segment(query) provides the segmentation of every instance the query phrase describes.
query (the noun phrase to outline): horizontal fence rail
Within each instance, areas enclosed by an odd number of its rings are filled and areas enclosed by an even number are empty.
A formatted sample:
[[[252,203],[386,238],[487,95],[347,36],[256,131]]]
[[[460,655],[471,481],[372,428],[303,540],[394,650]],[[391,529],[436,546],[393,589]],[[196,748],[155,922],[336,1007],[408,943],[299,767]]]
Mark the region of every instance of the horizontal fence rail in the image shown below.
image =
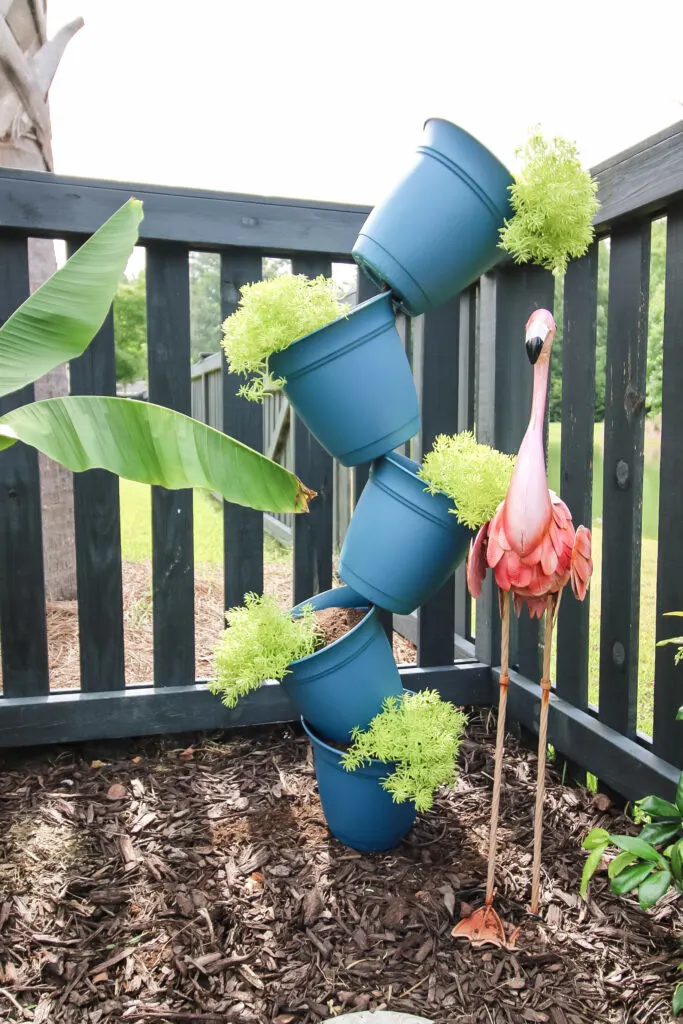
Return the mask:
[[[591,526],[594,504],[593,462],[600,246],[609,249],[601,587],[591,594],[601,613],[598,708],[589,703],[590,602],[564,597],[558,621],[556,687],[551,700],[550,739],[576,778],[586,769],[629,799],[651,791],[670,796],[683,760],[682,725],[674,720],[682,687],[670,648],[660,648],[655,661],[653,739],[641,736],[636,723],[651,224],[654,217],[667,219],[656,638],[670,637],[677,627],[663,612],[682,609],[683,421],[683,121],[595,168],[601,205],[595,224],[599,242],[569,267],[563,284],[560,492],[578,522]],[[0,169],[0,317],[6,319],[28,292],[27,238],[65,238],[76,247],[132,194],[145,202],[140,244],[146,248],[149,399],[193,415],[285,464],[320,494],[307,516],[269,516],[228,504],[223,507],[225,607],[240,603],[245,592],[263,590],[263,528],[293,545],[293,603],[332,584],[334,558],[370,467],[337,467],[279,395],[263,406],[243,401],[220,353],[189,365],[189,251],[214,251],[220,256],[221,317],[234,312],[241,285],[261,279],[266,254],[288,258],[297,274],[329,274],[333,262],[352,263],[351,249],[368,211],[365,207],[83,180]],[[38,467],[34,453],[18,445],[0,454],[0,637],[3,673],[0,743],[17,745],[287,721],[294,715],[279,685],[267,684],[229,711],[195,678],[193,514],[190,493],[155,490],[153,498],[153,558],[154,684],[124,678],[120,522],[117,481],[104,473],[84,473],[75,485],[81,688],[56,692],[49,689]],[[532,379],[523,349],[523,326],[533,308],[555,306],[556,283],[548,271],[503,262],[464,293],[415,321],[398,321],[422,402],[421,434],[402,450],[419,460],[438,433],[474,428],[480,440],[516,453],[528,420]],[[437,596],[412,616],[381,615],[386,629],[396,628],[417,645],[417,665],[400,669],[404,685],[417,689],[432,686],[457,703],[489,705],[495,698],[500,650],[499,597],[488,578],[473,617],[462,568]],[[537,729],[542,641],[539,626],[524,614],[512,624],[509,714],[529,730]],[[71,365],[72,394],[114,393],[114,329],[110,317],[89,352]],[[376,294],[373,286],[359,274],[357,302]],[[0,410],[32,399],[31,388],[1,403]]]

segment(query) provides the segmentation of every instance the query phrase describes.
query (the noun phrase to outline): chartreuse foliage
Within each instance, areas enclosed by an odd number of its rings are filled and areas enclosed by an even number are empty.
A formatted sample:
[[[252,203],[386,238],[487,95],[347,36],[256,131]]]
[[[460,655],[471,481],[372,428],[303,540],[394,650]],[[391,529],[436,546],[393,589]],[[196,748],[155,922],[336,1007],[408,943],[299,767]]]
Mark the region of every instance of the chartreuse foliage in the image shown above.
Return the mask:
[[[592,220],[599,207],[596,195],[598,184],[581,165],[575,144],[558,137],[548,142],[537,129],[517,154],[522,160],[522,167],[510,189],[514,215],[501,230],[501,246],[519,263],[533,262],[560,275],[564,273],[569,259],[584,255],[593,238]]]
[[[465,431],[455,435],[438,435],[431,450],[424,458],[418,474],[428,485],[430,493],[443,492],[454,501],[453,511],[459,523],[475,530],[492,518],[500,502],[504,500],[511,478],[515,462],[514,458],[476,441],[472,432]]]
[[[22,440],[76,472],[99,466],[128,479],[172,488],[199,487],[220,493],[225,499],[265,511],[305,511],[312,493],[291,473],[241,443],[186,416],[152,404],[107,397],[76,396],[48,400],[22,406],[0,417],[0,451]],[[133,198],[116,212],[67,262],[14,312],[0,329],[0,397],[28,385],[53,368],[82,354],[103,324],[136,241],[143,205]]]
[[[244,605],[232,608],[226,614],[228,626],[217,643],[214,663],[215,679],[208,684],[211,692],[220,696],[225,706],[234,707],[240,698],[258,687],[266,680],[280,680],[288,673],[291,662],[313,653],[322,640],[317,631],[313,608],[309,605],[304,607],[297,618],[279,608],[274,596],[245,594]]]
[[[425,690],[417,693],[406,693],[401,697],[389,697],[385,699],[382,711],[374,717],[365,731],[356,728],[352,734],[352,743],[342,758],[345,769],[351,771],[374,759],[392,763],[393,767],[382,783],[383,788],[389,792],[397,804],[411,799],[419,812],[432,808],[435,791],[442,785],[452,785],[456,778],[456,760],[467,716],[448,702],[443,701],[436,690]]]
[[[241,386],[238,393],[249,400],[262,401],[265,394],[281,389],[285,381],[281,378],[274,378],[269,371],[268,360],[272,354],[284,350],[297,340],[346,313],[348,306],[338,299],[335,282],[322,276],[310,280],[304,275],[285,274],[272,279],[244,285],[240,290],[241,296],[238,308],[223,324],[224,339],[223,345],[230,372],[252,378],[246,384]]]

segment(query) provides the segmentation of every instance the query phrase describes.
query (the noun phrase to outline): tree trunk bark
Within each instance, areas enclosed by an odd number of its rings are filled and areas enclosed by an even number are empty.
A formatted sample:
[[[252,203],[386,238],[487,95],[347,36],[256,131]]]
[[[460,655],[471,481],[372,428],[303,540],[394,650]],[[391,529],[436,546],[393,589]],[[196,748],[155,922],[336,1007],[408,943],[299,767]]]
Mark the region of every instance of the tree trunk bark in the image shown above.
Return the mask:
[[[4,16],[0,15],[0,166],[44,171],[53,169],[50,139],[50,127],[47,93],[64,47],[81,23],[75,22],[68,26],[50,43],[45,42],[45,0],[15,0]],[[73,503],[73,478],[70,472],[41,454],[39,459],[46,596],[48,600],[74,600],[77,595]],[[57,269],[54,242],[44,239],[29,239],[29,276],[32,293]],[[68,367],[64,363],[37,381],[35,387],[36,399],[41,399],[69,395]],[[21,29],[19,37],[15,36],[13,28]]]

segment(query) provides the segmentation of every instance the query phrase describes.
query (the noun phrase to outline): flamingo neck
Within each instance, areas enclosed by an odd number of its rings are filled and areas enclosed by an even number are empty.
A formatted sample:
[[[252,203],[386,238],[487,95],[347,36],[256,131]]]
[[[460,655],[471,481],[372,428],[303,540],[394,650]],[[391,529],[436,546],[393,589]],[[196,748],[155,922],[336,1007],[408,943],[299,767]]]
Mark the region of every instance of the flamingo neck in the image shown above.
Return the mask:
[[[543,433],[548,382],[549,358],[542,356],[534,367],[534,380],[531,413],[528,426],[520,447],[505,504],[505,531],[512,548],[520,555],[526,554],[540,543],[552,514],[552,508],[548,489],[543,442]]]

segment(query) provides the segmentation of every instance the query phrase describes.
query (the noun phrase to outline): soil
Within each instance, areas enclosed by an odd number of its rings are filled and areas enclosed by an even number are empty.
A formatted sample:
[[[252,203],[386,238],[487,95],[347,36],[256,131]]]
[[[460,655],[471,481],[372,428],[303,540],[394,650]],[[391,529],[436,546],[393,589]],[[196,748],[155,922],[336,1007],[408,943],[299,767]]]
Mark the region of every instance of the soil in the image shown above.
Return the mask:
[[[386,1008],[423,1015],[439,1024],[626,1024],[661,1024],[668,1020],[683,915],[671,896],[645,914],[634,899],[611,895],[603,872],[595,879],[588,904],[578,898],[584,834],[598,824],[614,832],[634,831],[632,823],[610,807],[607,797],[564,787],[552,770],[548,778],[541,921],[528,917],[535,756],[509,740],[502,801],[497,908],[508,923],[522,925],[517,952],[472,948],[450,935],[454,923],[482,900],[495,727],[492,714],[473,713],[462,751],[462,774],[456,792],[439,794],[433,811],[421,817],[405,842],[388,854],[360,855],[330,838],[318,802],[310,748],[291,726],[216,736],[104,743],[5,757],[0,770],[0,1020],[46,1024],[112,1024],[122,1022],[258,1022],[264,1024],[312,1024],[345,1010]]]
[[[318,632],[322,634],[323,640],[320,649],[329,645],[342,637],[365,618],[368,610],[356,608],[327,608],[315,612],[315,619]]]

